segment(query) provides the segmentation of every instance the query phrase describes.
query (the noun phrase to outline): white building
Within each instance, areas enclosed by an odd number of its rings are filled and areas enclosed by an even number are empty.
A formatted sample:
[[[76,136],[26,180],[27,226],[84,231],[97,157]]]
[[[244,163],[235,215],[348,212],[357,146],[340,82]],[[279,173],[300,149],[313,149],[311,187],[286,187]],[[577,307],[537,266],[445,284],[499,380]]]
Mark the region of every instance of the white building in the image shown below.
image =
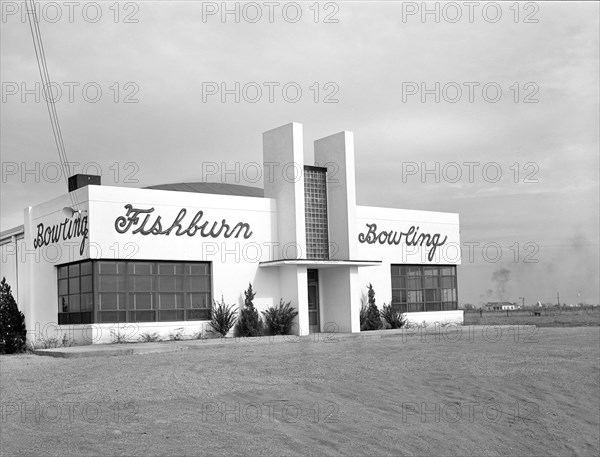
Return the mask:
[[[502,310],[516,310],[522,308],[519,306],[515,304],[517,303],[507,302],[489,302],[484,306],[489,310],[499,311]]]
[[[353,133],[343,132],[315,141],[314,160],[324,167],[304,163],[302,125],[294,123],[263,133],[264,189],[224,184],[196,183],[165,185],[142,189],[80,184],[85,176],[75,177],[78,189],[25,209],[24,225],[2,233],[2,269],[26,318],[29,339],[68,332],[78,344],[110,342],[118,325],[133,336],[156,331],[164,337],[181,326],[187,332],[198,331],[209,317],[212,301],[223,297],[227,303],[243,305],[243,292],[250,282],[257,293],[254,302],[260,311],[284,299],[299,311],[295,333],[302,335],[315,331],[360,332],[359,312],[370,282],[374,286],[378,307],[390,302],[412,322],[463,322],[463,311],[458,309],[456,269],[460,262],[459,218],[457,214],[361,206],[356,205]]]

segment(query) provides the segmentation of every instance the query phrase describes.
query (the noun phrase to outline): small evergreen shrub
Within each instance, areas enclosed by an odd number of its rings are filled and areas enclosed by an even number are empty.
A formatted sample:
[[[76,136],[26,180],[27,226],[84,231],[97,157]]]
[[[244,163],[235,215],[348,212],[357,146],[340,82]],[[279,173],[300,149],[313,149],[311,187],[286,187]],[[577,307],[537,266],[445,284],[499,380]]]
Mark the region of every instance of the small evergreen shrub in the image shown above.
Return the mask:
[[[11,289],[4,277],[0,283],[0,354],[10,354],[23,352],[26,348],[26,332],[25,319],[23,314],[18,308],[11,291]]]
[[[227,305],[224,301],[223,295],[220,303],[213,300],[213,306],[212,308],[210,325],[213,330],[222,336],[225,337],[234,325],[237,317],[237,310],[233,309],[233,305]],[[198,337],[202,339],[202,336]]]
[[[361,304],[360,313],[360,327],[361,331],[367,329],[365,328],[367,317],[368,304],[363,301]]]
[[[375,293],[372,284],[369,284],[368,289],[368,305],[366,315],[365,330],[377,330],[382,328],[383,326],[381,319],[379,310],[375,302]]]
[[[250,283],[248,289],[244,291],[245,297],[245,302],[236,326],[236,333],[238,337],[251,337],[263,335],[263,323],[261,318],[253,304],[253,300],[256,293],[252,290],[252,286]]]
[[[271,335],[285,335],[289,334],[292,326],[293,320],[299,313],[291,306],[291,302],[284,303],[281,298],[278,306],[270,306],[267,310],[262,312],[265,324],[268,330]]]
[[[394,310],[391,304],[389,305],[384,304],[382,310],[381,315],[383,318],[389,325],[391,329],[397,329],[401,328],[406,324],[406,320],[399,311]]]

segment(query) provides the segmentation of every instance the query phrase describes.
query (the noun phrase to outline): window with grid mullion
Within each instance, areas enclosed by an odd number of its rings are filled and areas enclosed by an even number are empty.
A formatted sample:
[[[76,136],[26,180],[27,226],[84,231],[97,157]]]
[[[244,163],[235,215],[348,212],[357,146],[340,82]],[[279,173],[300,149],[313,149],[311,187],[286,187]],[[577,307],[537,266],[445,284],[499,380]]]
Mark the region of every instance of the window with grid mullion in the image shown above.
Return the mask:
[[[456,276],[456,266],[391,265],[392,285],[392,304],[394,308],[402,312],[453,310],[457,309]]]

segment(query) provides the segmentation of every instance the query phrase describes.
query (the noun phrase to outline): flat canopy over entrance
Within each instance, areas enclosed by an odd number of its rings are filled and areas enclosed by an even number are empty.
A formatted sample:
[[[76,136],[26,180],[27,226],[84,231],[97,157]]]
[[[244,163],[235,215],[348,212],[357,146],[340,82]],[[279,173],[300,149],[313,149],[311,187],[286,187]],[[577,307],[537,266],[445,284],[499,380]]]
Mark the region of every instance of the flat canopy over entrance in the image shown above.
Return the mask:
[[[259,263],[259,267],[276,267],[288,265],[299,265],[318,268],[326,268],[340,266],[355,266],[359,267],[372,266],[377,266],[382,264],[382,261],[354,260],[328,260],[306,259],[280,259],[278,260],[268,261]]]

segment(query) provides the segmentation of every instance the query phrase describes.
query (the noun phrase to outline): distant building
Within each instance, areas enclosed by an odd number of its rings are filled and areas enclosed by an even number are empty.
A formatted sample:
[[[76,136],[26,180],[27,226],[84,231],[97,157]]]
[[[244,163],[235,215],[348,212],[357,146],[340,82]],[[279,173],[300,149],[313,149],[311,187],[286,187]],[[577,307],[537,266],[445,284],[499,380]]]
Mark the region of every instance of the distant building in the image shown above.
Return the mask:
[[[486,310],[500,311],[505,310],[513,310],[520,309],[520,305],[519,307],[516,303],[506,302],[489,302],[484,305],[484,306]]]

